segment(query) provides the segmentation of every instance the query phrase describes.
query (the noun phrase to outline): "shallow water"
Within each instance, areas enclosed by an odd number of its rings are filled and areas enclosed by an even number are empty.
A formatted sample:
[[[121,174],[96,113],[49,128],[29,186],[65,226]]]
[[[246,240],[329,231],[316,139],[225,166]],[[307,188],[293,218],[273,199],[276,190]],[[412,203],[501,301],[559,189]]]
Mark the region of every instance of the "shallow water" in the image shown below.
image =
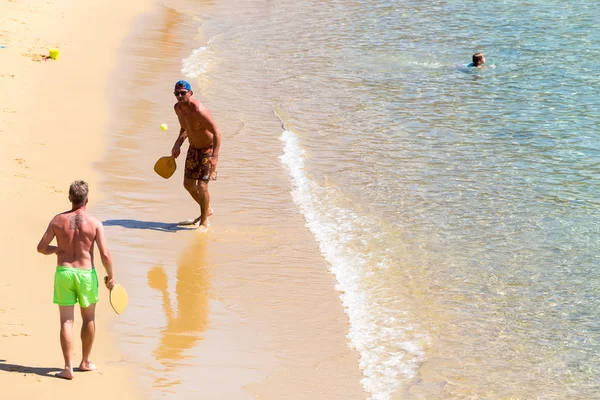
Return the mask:
[[[350,323],[347,342],[359,352],[363,388],[372,399],[411,398],[582,398],[600,398],[600,343],[598,271],[598,185],[600,149],[596,141],[600,102],[598,5],[591,1],[410,1],[294,2],[288,1],[244,2],[232,0],[224,3],[181,1],[155,23],[164,23],[163,37],[147,37],[138,56],[149,60],[130,85],[140,97],[128,110],[134,122],[114,134],[115,152],[102,165],[113,200],[102,209],[113,232],[123,253],[131,253],[132,280],[148,283],[135,288],[134,298],[146,299],[133,307],[137,315],[161,306],[165,320],[134,327],[121,323],[130,345],[146,352],[153,332],[163,331],[146,362],[155,370],[148,383],[183,398],[196,392],[194,358],[199,356],[206,325],[216,321],[227,303],[211,297],[212,275],[225,266],[184,256],[214,249],[168,223],[195,211],[189,203],[165,211],[165,204],[177,203],[181,182],[151,180],[146,173],[162,145],[168,151],[172,143],[146,131],[165,121],[160,112],[171,107],[170,91],[157,99],[155,82],[168,81],[179,67],[193,83],[196,95],[209,104],[228,140],[222,152],[228,160],[219,171],[229,185],[221,198],[221,212],[235,216],[237,223],[226,231],[258,245],[271,266],[292,266],[311,246],[294,244],[304,228],[287,223],[301,214],[335,280]],[[475,51],[485,52],[488,68],[476,71],[463,69]],[[259,258],[250,250],[238,250],[237,256],[251,264]],[[262,267],[259,284],[269,284],[274,270]],[[163,60],[146,56],[167,43]],[[268,350],[272,343],[263,342],[246,353]],[[294,249],[296,256],[280,259],[281,249]],[[131,332],[138,328],[149,337],[139,341]],[[283,336],[295,341],[293,332],[280,328]],[[275,362],[264,359],[256,371]],[[152,246],[152,257],[144,256],[146,246]],[[292,278],[288,270],[275,278]]]
[[[229,2],[214,5],[202,15],[198,50],[183,62],[183,68],[217,107],[229,110],[231,121],[238,121],[247,143],[267,159],[279,156],[292,186],[291,195],[334,273],[351,324],[348,341],[360,352],[364,388],[373,399],[406,398],[594,398],[599,396],[598,256],[598,178],[600,155],[597,139],[599,91],[597,3],[590,1],[508,1],[498,2],[454,1],[437,2],[395,1],[273,2]],[[475,71],[462,68],[476,50],[485,52],[488,68]],[[271,196],[268,188],[261,194],[267,203]],[[278,133],[272,130],[273,123],[281,123]]]

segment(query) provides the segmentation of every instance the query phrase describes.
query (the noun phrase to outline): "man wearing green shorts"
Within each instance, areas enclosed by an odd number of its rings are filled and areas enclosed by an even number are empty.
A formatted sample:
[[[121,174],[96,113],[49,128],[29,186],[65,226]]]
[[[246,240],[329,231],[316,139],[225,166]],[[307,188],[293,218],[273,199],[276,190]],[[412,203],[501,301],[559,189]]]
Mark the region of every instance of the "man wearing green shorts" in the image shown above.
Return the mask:
[[[51,220],[47,229],[37,247],[38,252],[46,255],[57,254],[57,265],[54,281],[54,303],[59,306],[61,326],[60,335],[61,346],[65,363],[64,369],[55,376],[66,379],[73,379],[73,343],[72,330],[74,319],[74,305],[79,303],[83,322],[81,331],[82,345],[82,360],[79,366],[80,371],[92,371],[97,368],[89,359],[95,335],[95,306],[98,301],[98,280],[94,264],[94,245],[97,244],[102,263],[108,276],[106,287],[111,291],[114,285],[114,279],[111,255],[107,248],[104,236],[104,229],[101,221],[87,213],[86,208],[88,201],[88,184],[83,181],[76,181],[71,184],[69,191],[69,199],[72,204],[72,209],[57,215]],[[50,244],[56,236],[56,246]]]

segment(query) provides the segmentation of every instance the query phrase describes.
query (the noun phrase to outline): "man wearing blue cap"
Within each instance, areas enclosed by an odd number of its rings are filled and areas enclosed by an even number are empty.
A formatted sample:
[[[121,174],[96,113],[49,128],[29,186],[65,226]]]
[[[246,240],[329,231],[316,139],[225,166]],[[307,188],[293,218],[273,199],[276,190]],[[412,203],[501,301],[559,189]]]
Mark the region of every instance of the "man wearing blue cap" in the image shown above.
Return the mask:
[[[184,80],[180,80],[175,85],[174,94],[177,99],[174,109],[178,117],[181,128],[177,139],[172,149],[172,156],[176,158],[180,155],[182,145],[186,138],[190,141],[185,164],[184,186],[200,207],[200,215],[193,223],[199,223],[198,231],[203,233],[208,230],[208,216],[212,214],[208,184],[210,180],[217,180],[217,167],[219,151],[221,140],[221,134],[208,109],[196,99],[192,98],[193,93],[190,83]]]

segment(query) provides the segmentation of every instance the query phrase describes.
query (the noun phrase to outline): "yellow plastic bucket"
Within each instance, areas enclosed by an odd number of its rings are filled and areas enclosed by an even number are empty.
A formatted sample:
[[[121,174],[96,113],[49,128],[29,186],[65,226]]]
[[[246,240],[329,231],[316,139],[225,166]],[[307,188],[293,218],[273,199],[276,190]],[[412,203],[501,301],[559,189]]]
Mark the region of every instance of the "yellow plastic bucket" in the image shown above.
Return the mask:
[[[50,48],[49,51],[49,58],[53,59],[54,60],[58,59],[60,51],[56,48]]]

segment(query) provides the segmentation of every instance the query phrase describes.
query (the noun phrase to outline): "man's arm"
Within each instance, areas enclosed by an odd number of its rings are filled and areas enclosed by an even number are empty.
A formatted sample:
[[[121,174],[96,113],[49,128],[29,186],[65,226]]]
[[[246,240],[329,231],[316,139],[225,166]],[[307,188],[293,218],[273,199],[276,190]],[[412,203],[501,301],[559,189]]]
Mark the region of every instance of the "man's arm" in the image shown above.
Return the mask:
[[[52,224],[54,220],[52,220],[49,224],[47,229],[37,246],[37,251],[42,254],[47,255],[56,254],[58,250],[58,246],[50,245],[55,236],[55,233]]]
[[[196,111],[203,123],[209,131],[213,133],[213,143],[212,162],[214,167],[217,163],[220,149],[221,139],[221,134],[219,129],[207,108],[202,105],[198,102],[196,102]]]
[[[182,144],[183,144],[187,137],[187,134],[184,128],[181,128],[178,137],[173,146],[172,151],[172,157],[177,158],[180,154]]]
[[[107,247],[104,234],[104,228],[101,222],[99,220],[96,230],[96,241],[100,255],[102,263],[106,271],[108,279],[106,283],[107,288],[111,290],[114,285],[114,279],[113,270],[112,257]]]
[[[218,160],[219,153],[220,149],[221,139],[221,135],[220,131],[216,125],[214,125],[214,129],[213,146],[213,153],[212,158],[216,160]]]
[[[179,113],[178,109],[177,104],[175,104],[174,109],[178,118],[180,125],[180,131],[178,136],[173,146],[172,151],[172,157],[177,158],[180,154],[181,147],[187,137],[187,134],[184,128],[183,129],[182,119]]]

